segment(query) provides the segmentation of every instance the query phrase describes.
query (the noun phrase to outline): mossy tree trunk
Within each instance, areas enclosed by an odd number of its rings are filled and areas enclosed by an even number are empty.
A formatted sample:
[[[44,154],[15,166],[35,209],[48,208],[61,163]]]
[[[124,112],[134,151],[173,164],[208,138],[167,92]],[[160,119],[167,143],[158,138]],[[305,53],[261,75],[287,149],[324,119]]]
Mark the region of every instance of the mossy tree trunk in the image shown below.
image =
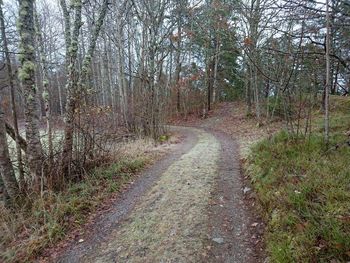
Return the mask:
[[[42,146],[40,141],[38,108],[37,99],[37,87],[35,81],[35,51],[34,46],[35,39],[34,16],[34,0],[19,0],[19,8],[18,29],[20,37],[20,45],[19,54],[20,67],[18,76],[22,85],[25,105],[24,104],[25,122],[25,128],[27,143],[27,157],[30,173],[32,177],[34,190],[40,191],[41,179],[43,168],[43,160],[44,158]]]
[[[78,82],[78,74],[76,68],[77,59],[78,53],[78,42],[80,31],[82,24],[82,0],[75,0],[73,7],[75,12],[74,15],[74,21],[73,30],[72,34],[65,32],[66,44],[70,45],[67,50],[66,58],[68,74],[68,81],[66,86],[67,96],[65,119],[64,142],[62,156],[62,172],[64,176],[70,175],[70,165],[72,160],[73,142],[74,121],[76,105],[78,100],[77,96],[78,96],[77,88]],[[69,17],[65,17],[70,15],[69,13],[64,11],[65,29],[70,31],[70,24],[66,25],[70,21]],[[61,6],[64,1],[61,1]]]
[[[14,129],[14,139],[16,143],[16,156],[18,165],[19,181],[20,188],[24,188],[24,170],[22,158],[22,153],[20,145],[20,137],[18,125],[17,112],[15,98],[15,91],[14,78],[8,46],[7,35],[6,37],[4,17],[2,7],[2,0],[0,0],[0,17],[1,35],[3,43],[3,47],[5,55],[7,71],[8,78],[8,82],[10,89],[11,105],[13,121]]]
[[[104,0],[97,20],[91,38],[88,50],[82,64],[82,71],[80,75],[76,70],[76,66],[78,51],[78,42],[80,30],[82,23],[82,0],[76,0],[74,3],[75,15],[72,35],[70,33],[70,22],[69,13],[65,11],[64,12],[65,29],[69,31],[65,33],[66,40],[66,44],[70,44],[70,46],[67,50],[68,62],[67,70],[68,68],[67,99],[65,121],[65,135],[62,160],[63,160],[62,165],[63,174],[67,176],[71,174],[70,170],[73,154],[73,142],[74,124],[76,112],[79,102],[86,88],[86,82],[90,71],[90,67],[92,59],[96,46],[97,39],[107,12],[108,6],[108,0]],[[66,6],[64,0],[61,0],[61,5],[63,8]]]

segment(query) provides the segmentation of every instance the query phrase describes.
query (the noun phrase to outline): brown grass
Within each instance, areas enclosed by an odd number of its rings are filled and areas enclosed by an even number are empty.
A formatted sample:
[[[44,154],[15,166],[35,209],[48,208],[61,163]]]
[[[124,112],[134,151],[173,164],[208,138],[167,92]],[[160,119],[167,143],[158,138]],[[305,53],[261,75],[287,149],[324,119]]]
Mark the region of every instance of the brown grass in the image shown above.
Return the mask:
[[[0,206],[0,262],[30,262],[37,258],[44,249],[54,245],[59,241],[65,238],[66,234],[75,229],[81,227],[92,214],[104,203],[111,197],[123,189],[123,185],[129,182],[137,172],[141,170],[145,165],[153,162],[158,158],[169,150],[170,144],[166,143],[160,146],[156,146],[152,141],[144,139],[138,139],[131,142],[126,142],[120,145],[117,150],[110,159],[111,162],[101,167],[95,169],[80,182],[69,185],[66,190],[59,192],[48,191],[44,192],[42,196],[31,196],[20,206],[12,210]]]

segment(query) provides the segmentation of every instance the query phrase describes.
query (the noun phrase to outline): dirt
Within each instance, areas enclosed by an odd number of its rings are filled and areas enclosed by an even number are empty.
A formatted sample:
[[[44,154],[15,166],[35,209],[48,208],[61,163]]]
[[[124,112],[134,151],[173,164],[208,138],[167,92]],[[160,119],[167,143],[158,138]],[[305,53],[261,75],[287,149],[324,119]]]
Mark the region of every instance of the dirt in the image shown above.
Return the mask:
[[[264,258],[262,237],[264,229],[264,224],[254,207],[255,201],[251,196],[251,187],[248,182],[244,178],[241,169],[239,157],[239,147],[238,143],[225,133],[207,127],[206,130],[210,131],[221,143],[218,175],[214,190],[211,197],[211,202],[209,208],[209,232],[212,238],[222,238],[224,243],[220,244],[213,242],[209,243],[207,247],[208,262],[257,262],[263,262]],[[249,191],[244,193],[244,189]]]
[[[70,235],[60,246],[57,250],[50,250],[46,252],[43,258],[39,259],[40,262],[81,262],[80,258],[92,251],[95,251],[99,244],[108,238],[110,231],[122,223],[135,206],[141,200],[143,196],[169,166],[195,145],[197,141],[197,137],[189,129],[183,128],[174,128],[175,133],[181,133],[182,142],[174,146],[171,152],[152,166],[147,169],[134,181],[115,199],[98,215],[84,227],[85,229],[83,234]],[[79,243],[79,240],[85,240]]]
[[[112,203],[108,211],[100,215],[96,222],[89,227],[87,233],[70,241],[67,247],[49,260],[59,262],[248,262],[263,262],[262,243],[261,235],[263,230],[263,224],[253,211],[252,206],[254,202],[250,197],[250,190],[244,194],[245,189],[250,189],[240,170],[240,161],[239,144],[232,137],[217,129],[223,118],[215,116],[196,123],[197,128],[185,127],[172,128],[183,134],[182,143],[178,144],[168,155],[147,170],[117,199]]]

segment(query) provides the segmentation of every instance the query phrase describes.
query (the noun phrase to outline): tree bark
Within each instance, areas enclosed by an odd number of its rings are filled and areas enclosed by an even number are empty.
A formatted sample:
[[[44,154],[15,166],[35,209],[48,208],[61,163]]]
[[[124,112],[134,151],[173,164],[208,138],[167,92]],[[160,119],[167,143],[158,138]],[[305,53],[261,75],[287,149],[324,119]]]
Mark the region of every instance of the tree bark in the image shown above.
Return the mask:
[[[24,169],[23,165],[22,154],[20,144],[20,137],[18,125],[17,111],[16,107],[15,96],[15,89],[13,72],[9,53],[8,46],[7,38],[5,30],[5,25],[2,7],[2,1],[0,0],[0,18],[1,34],[3,42],[3,47],[5,55],[7,71],[8,79],[10,90],[11,104],[13,121],[14,129],[14,136],[13,138],[16,143],[16,154],[18,165],[19,181],[19,185],[22,189],[24,186]]]
[[[78,83],[78,75],[76,71],[76,67],[78,52],[78,42],[80,31],[82,24],[82,0],[78,0],[74,2],[75,15],[74,18],[74,26],[73,31],[71,36],[70,31],[70,24],[69,13],[64,11],[65,30],[69,30],[65,32],[66,44],[69,44],[68,49],[66,46],[66,60],[68,72],[68,81],[66,86],[67,94],[67,99],[65,117],[64,142],[62,154],[62,173],[65,177],[70,175],[70,165],[72,160],[73,142],[74,119],[76,106],[78,99],[77,87]],[[61,7],[65,6],[65,1],[61,0]]]
[[[80,79],[76,71],[76,64],[78,52],[78,42],[80,30],[82,23],[82,0],[76,0],[74,5],[75,7],[75,12],[74,27],[71,41],[65,41],[70,42],[69,55],[69,63],[68,70],[69,68],[67,90],[67,101],[65,121],[65,136],[63,150],[63,163],[62,167],[64,175],[70,175],[70,165],[72,160],[73,148],[73,137],[75,114],[76,108],[82,94],[81,93],[85,86],[88,75],[90,72],[90,68],[91,62],[96,46],[97,39],[107,12],[108,6],[108,0],[104,0],[99,16],[96,22],[92,37],[91,38],[89,48],[85,57],[82,63],[82,67]],[[65,19],[65,23],[68,23],[69,19]],[[65,27],[68,28],[67,24]]]
[[[15,200],[19,193],[19,188],[16,180],[15,175],[10,158],[7,141],[6,135],[6,131],[4,118],[4,114],[1,108],[0,109],[0,171],[5,190],[5,195],[7,194],[11,200]],[[1,104],[1,94],[0,96],[0,106]]]
[[[326,55],[325,53],[326,59],[326,75],[325,92],[324,109],[325,107],[324,124],[324,135],[326,144],[328,145],[329,141],[329,96],[330,76],[330,23],[329,4],[329,0],[326,0]]]
[[[16,135],[16,131],[15,130],[10,124],[5,121],[5,125],[7,134],[15,141],[18,140],[19,147],[26,153],[27,151],[27,143],[25,139],[20,135]]]
[[[176,56],[176,68],[175,73],[176,81],[177,101],[177,112],[179,113],[181,110],[181,88],[180,84],[181,64],[181,59],[180,61],[181,55],[181,50],[182,32],[181,13],[181,1],[178,1],[177,12],[178,10],[177,23],[177,27],[178,35],[177,39]]]
[[[19,77],[21,84],[23,88],[25,104],[24,110],[25,112],[25,127],[27,143],[27,157],[30,173],[33,178],[33,182],[34,190],[39,191],[40,189],[40,180],[42,175],[43,149],[40,141],[38,108],[37,99],[37,89],[35,81],[35,50],[34,39],[35,35],[34,22],[34,0],[21,0],[19,3],[19,13],[18,26],[20,38],[20,54],[19,58],[20,62]]]
[[[42,35],[40,28],[38,17],[36,12],[34,12],[35,19],[36,33],[40,56],[40,61],[42,65],[42,70],[43,74],[42,76],[43,92],[42,97],[44,104],[45,115],[47,127],[48,143],[49,168],[50,169],[51,169],[53,162],[53,153],[52,130],[51,110],[50,99],[50,94],[48,72],[46,57],[44,49],[44,45]]]

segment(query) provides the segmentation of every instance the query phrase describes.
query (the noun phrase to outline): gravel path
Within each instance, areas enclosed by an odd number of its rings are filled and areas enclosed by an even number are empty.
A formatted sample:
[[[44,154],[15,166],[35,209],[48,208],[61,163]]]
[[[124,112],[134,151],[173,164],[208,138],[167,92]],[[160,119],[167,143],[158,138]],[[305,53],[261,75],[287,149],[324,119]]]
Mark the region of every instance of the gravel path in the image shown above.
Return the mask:
[[[57,262],[181,262],[260,262],[250,244],[250,230],[248,226],[252,220],[243,201],[242,186],[236,149],[237,145],[228,137],[221,133],[195,128],[175,128],[184,134],[185,139],[177,148],[164,159],[157,163],[144,173],[115,203],[107,215],[103,215],[84,242],[76,245],[72,244],[61,256]]]

